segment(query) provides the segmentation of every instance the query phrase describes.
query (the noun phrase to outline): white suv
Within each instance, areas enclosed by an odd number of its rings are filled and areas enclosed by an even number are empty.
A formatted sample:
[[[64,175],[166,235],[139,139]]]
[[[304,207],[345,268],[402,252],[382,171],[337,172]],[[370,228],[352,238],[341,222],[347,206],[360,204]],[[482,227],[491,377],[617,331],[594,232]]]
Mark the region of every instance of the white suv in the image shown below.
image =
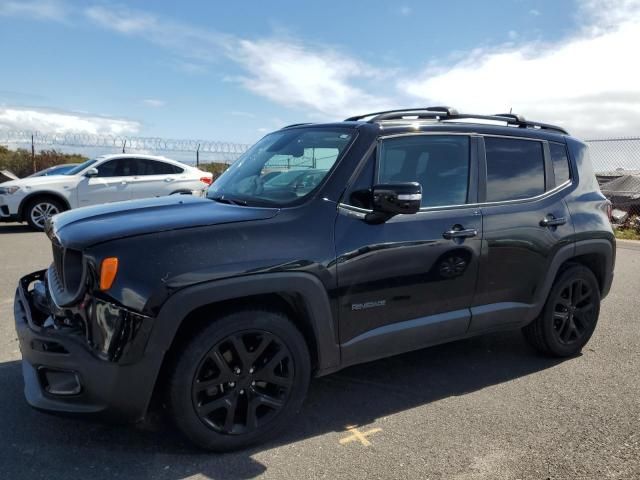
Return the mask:
[[[34,229],[43,230],[47,218],[64,210],[103,203],[176,194],[192,194],[201,195],[212,182],[212,174],[164,157],[146,155],[120,154],[102,156],[95,159],[88,160],[62,175],[34,177],[10,181],[0,184],[0,221],[26,221]]]

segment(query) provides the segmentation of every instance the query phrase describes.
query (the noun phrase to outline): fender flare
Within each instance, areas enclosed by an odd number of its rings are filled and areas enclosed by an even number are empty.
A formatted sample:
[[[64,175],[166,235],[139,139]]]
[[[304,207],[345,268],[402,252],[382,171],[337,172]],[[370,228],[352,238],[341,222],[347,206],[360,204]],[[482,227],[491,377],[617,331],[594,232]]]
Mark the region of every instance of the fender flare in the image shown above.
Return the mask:
[[[24,217],[24,210],[29,201],[34,198],[39,196],[52,197],[57,199],[61,201],[69,211],[71,209],[70,202],[62,195],[58,192],[46,190],[36,191],[31,193],[21,200],[18,209],[18,214],[17,212],[18,219],[22,221]]]
[[[611,240],[605,239],[591,239],[578,241],[572,244],[561,247],[551,261],[543,285],[538,291],[535,297],[534,304],[534,312],[532,312],[532,318],[537,317],[542,310],[560,268],[566,262],[581,255],[592,254],[597,254],[603,256],[605,269],[601,294],[602,299],[608,294],[611,286],[613,275],[613,265],[615,257],[615,249],[614,244]]]
[[[308,315],[303,319],[312,329],[317,347],[318,375],[336,370],[340,363],[340,350],[334,328],[332,309],[325,287],[318,278],[311,274],[299,272],[283,272],[250,275],[202,283],[180,290],[172,295],[164,304],[155,320],[155,324],[147,348],[164,355],[170,348],[178,330],[189,313],[202,306],[221,301],[239,299],[243,297],[263,294],[284,293],[300,294]]]

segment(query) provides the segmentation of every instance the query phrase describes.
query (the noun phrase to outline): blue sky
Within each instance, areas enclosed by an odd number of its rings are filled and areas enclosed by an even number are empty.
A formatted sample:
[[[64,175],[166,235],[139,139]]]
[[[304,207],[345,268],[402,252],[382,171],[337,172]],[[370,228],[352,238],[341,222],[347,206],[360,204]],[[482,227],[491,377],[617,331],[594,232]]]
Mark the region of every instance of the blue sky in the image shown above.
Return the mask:
[[[594,0],[408,1],[238,2],[184,1],[76,2],[69,0],[0,0],[0,128],[123,134],[249,142],[287,123],[334,120],[377,109],[447,103],[473,113],[493,113],[510,109],[542,121],[562,123],[586,136],[631,135],[640,128],[640,85],[636,47],[640,42],[640,8],[637,0]]]

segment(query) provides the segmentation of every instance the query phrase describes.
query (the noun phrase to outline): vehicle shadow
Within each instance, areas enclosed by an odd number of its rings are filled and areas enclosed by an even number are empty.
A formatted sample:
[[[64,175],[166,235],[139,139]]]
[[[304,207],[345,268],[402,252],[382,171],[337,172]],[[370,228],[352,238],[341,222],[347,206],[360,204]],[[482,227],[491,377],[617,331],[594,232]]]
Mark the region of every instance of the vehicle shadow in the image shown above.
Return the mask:
[[[524,341],[519,332],[509,332],[460,341],[357,366],[313,381],[304,408],[295,424],[276,441],[241,452],[225,454],[213,454],[193,449],[167,421],[158,420],[136,427],[121,426],[47,415],[30,409],[23,400],[20,362],[0,363],[0,384],[4,386],[0,393],[0,431],[6,436],[0,447],[0,478],[39,478],[45,471],[48,478],[77,478],[90,476],[94,480],[106,478],[164,478],[174,480],[199,474],[207,478],[252,478],[266,471],[268,466],[252,458],[256,454],[331,432],[344,432],[346,425],[367,425],[379,418],[452,396],[459,396],[556,366],[561,361],[538,356]]]
[[[27,224],[17,223],[0,223],[0,234],[23,233],[38,233],[33,231]]]

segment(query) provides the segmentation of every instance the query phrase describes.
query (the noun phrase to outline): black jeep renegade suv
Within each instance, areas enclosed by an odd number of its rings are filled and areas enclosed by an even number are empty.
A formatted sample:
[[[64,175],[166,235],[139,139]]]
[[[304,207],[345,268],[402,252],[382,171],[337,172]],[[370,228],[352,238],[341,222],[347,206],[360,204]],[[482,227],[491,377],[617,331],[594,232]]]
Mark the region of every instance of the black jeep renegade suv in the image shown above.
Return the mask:
[[[527,339],[544,354],[569,357],[579,352],[594,332],[601,302],[611,286],[616,245],[608,217],[609,204],[596,184],[586,145],[558,127],[524,120],[520,115],[465,115],[445,106],[370,114],[337,123],[292,125],[264,137],[238,160],[211,186],[205,199],[183,196],[117,203],[74,210],[55,216],[46,228],[54,250],[52,266],[22,278],[15,297],[15,319],[22,353],[26,400],[34,407],[49,411],[103,414],[133,421],[144,418],[152,398],[163,397],[176,424],[194,443],[211,450],[227,450],[266,440],[289,423],[303,401],[311,377],[324,375],[354,364],[488,332],[522,327]]]

